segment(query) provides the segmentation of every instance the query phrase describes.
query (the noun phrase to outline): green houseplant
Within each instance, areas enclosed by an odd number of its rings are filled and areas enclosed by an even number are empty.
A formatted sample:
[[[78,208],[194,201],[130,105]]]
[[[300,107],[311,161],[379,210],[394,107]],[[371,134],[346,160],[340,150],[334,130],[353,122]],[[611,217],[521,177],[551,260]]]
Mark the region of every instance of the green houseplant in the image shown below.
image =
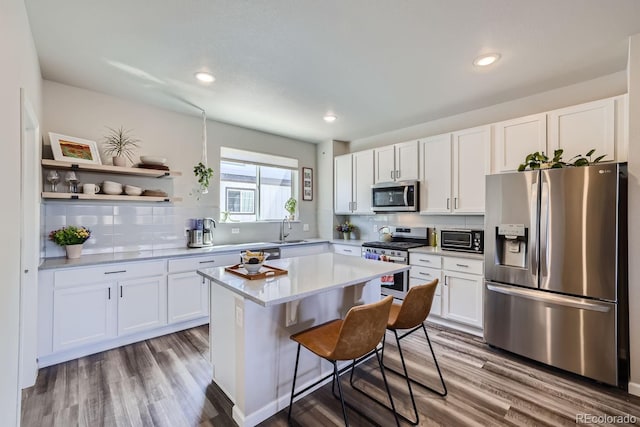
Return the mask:
[[[284,208],[289,214],[289,219],[294,221],[297,204],[297,200],[295,198],[291,197],[285,202]]]
[[[194,166],[193,171],[197,179],[200,186],[199,190],[199,194],[207,194],[209,185],[210,185],[210,181],[213,175],[213,168],[207,167],[204,163],[200,162]]]
[[[67,226],[50,232],[49,239],[59,245],[65,247],[67,254],[67,258],[73,259],[80,257],[83,243],[91,237],[91,230],[81,226]]]
[[[134,149],[139,147],[140,140],[132,137],[130,134],[131,130],[125,130],[122,126],[117,129],[107,127],[110,132],[104,139],[104,153],[113,156],[113,164],[116,166],[126,166],[126,158],[133,164],[134,162],[133,157]]]
[[[595,153],[595,149],[591,149],[584,156],[580,154],[572,158],[567,162],[562,161],[563,149],[556,149],[553,158],[549,158],[544,152],[535,152],[526,156],[524,164],[519,164],[518,171],[525,171],[527,167],[533,170],[537,169],[558,168],[569,166],[579,167],[599,163],[606,155],[601,155],[592,160],[591,156]]]
[[[337,231],[343,234],[343,239],[345,240],[349,240],[351,232],[355,229],[355,227],[352,223],[348,222],[346,222],[336,226],[336,231]]]

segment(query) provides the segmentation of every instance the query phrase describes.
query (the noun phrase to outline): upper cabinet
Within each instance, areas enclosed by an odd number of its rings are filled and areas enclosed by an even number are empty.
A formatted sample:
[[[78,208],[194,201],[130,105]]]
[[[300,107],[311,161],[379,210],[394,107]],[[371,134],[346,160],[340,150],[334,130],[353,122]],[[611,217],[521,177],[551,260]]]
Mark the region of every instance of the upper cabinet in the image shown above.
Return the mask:
[[[395,181],[419,180],[418,161],[418,140],[402,143],[400,143],[375,149],[375,183]]]
[[[518,166],[523,162],[527,155],[533,152],[546,152],[546,133],[547,119],[546,114],[542,113],[519,118],[498,123],[494,125],[494,172],[500,172],[517,170]]]
[[[530,152],[545,152],[550,158],[556,149],[564,149],[563,160],[568,161],[578,154],[585,155],[590,149],[595,149],[594,158],[600,155],[606,154],[605,160],[626,161],[628,142],[626,127],[627,114],[626,109],[627,95],[605,99],[506,121],[494,124],[493,173],[516,170]]]
[[[371,186],[374,180],[373,178],[374,150],[367,150],[359,152],[334,157],[334,212],[337,214],[373,214],[371,207]]]
[[[446,214],[450,213],[471,214],[484,214],[484,194],[485,176],[488,172],[490,161],[489,156],[490,126],[484,126],[423,139],[420,145],[420,155],[421,185],[420,189],[421,203],[420,213],[427,214]]]
[[[479,127],[452,133],[453,155],[453,186],[451,208],[454,213],[477,214],[483,214],[485,210],[485,176],[490,170],[490,137],[491,133],[490,126]]]
[[[608,154],[603,160],[614,160],[615,152],[614,132],[615,126],[615,111],[614,98],[607,99],[551,111],[548,115],[548,153],[560,148],[564,150],[563,159],[567,161],[579,154],[584,155],[591,149],[595,149],[595,156]]]

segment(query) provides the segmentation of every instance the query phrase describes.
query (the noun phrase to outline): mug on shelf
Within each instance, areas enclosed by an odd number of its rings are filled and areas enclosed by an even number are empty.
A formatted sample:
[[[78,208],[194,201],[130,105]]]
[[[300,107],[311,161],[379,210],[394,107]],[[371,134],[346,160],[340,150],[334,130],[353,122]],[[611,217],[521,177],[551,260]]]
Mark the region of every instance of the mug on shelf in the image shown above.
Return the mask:
[[[82,188],[84,194],[95,194],[99,192],[100,191],[100,187],[96,184],[90,183],[85,183],[87,184],[83,184]]]

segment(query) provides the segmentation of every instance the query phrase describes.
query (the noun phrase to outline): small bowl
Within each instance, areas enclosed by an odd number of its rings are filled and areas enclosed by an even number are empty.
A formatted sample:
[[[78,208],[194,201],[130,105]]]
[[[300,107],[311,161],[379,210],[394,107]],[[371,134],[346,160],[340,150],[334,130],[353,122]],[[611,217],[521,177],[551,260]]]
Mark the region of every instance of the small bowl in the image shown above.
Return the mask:
[[[142,188],[130,185],[125,185],[124,190],[127,195],[134,196],[139,196],[141,195],[143,190]]]
[[[248,264],[246,263],[245,262],[244,267],[250,275],[257,274],[262,267],[263,263],[253,264]]]
[[[104,181],[101,188],[104,193],[110,195],[117,195],[122,194],[123,190],[123,188],[122,184],[116,182],[110,181]]]
[[[145,164],[152,165],[160,165],[160,166],[165,164],[167,160],[166,158],[157,156],[140,156],[140,161]]]

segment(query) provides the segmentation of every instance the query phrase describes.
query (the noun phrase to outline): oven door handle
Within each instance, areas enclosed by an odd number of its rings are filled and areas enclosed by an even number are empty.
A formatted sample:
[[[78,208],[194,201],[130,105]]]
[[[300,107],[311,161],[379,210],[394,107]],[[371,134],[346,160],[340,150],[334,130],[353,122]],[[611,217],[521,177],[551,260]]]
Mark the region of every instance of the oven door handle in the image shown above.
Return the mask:
[[[407,258],[405,257],[387,256],[387,260],[391,262],[407,263]]]

